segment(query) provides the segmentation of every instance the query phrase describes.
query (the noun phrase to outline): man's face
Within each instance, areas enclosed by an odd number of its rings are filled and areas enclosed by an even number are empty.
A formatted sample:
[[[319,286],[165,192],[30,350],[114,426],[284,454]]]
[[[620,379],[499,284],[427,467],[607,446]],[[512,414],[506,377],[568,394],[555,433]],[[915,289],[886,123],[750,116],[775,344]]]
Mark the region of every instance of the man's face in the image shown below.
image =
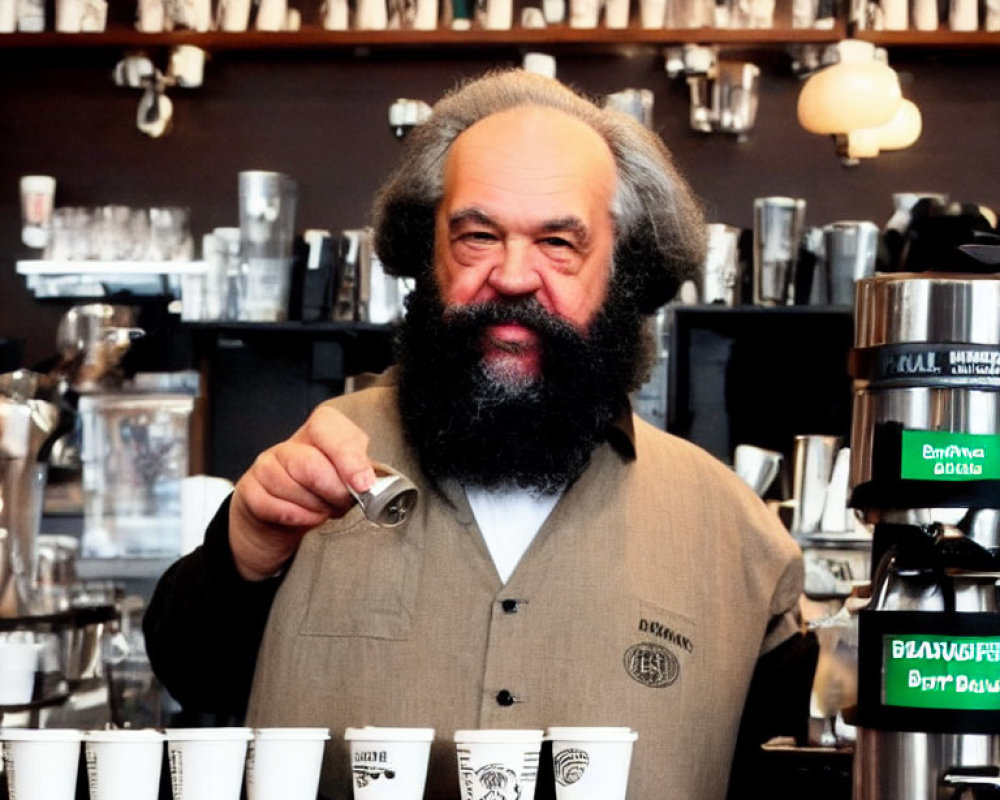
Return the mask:
[[[547,311],[584,333],[606,298],[615,236],[611,208],[616,182],[614,158],[602,138],[581,121],[553,109],[521,108],[495,114],[472,126],[457,138],[448,155],[444,177],[444,196],[437,210],[435,229],[435,273],[445,311],[450,307],[533,298]],[[484,365],[498,380],[515,385],[529,385],[541,376],[541,341],[538,333],[522,323],[502,320],[487,327],[480,344]]]

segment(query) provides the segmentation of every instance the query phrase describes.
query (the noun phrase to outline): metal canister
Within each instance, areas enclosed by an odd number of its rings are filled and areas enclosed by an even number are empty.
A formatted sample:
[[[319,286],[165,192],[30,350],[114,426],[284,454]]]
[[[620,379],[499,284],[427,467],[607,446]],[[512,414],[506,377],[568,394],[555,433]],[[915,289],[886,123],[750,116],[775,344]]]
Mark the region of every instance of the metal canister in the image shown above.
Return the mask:
[[[875,276],[858,282],[855,305],[855,344],[851,363],[854,380],[851,477],[852,505],[864,509],[943,507],[978,508],[997,506],[1000,472],[976,458],[963,458],[963,446],[979,455],[980,446],[996,446],[1000,432],[1000,276],[895,273]],[[932,436],[910,435],[910,446],[928,454],[929,480],[899,475],[903,432],[930,432]],[[934,455],[955,443],[958,457],[930,464]],[[986,473],[958,475],[954,470],[975,472],[985,466]],[[951,475],[933,475],[933,469],[951,471]],[[950,477],[955,479],[935,481],[934,477]]]
[[[851,503],[873,527],[871,606],[859,616],[859,692],[854,771],[854,800],[951,800],[1000,790],[1000,563],[996,545],[1000,500],[1000,276],[898,272],[858,281],[855,302],[855,346],[851,358],[854,392],[851,450]]]

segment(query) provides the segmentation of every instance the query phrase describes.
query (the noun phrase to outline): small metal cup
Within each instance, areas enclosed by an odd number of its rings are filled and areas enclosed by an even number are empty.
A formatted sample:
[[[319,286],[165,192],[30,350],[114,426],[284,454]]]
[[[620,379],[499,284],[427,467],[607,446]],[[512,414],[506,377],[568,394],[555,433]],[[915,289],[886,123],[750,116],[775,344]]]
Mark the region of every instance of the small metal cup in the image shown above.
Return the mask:
[[[414,484],[405,476],[385,465],[377,463],[373,465],[376,475],[376,481],[368,491],[359,493],[348,485],[348,489],[368,519],[379,527],[388,528],[396,527],[402,524],[416,505],[419,493]]]

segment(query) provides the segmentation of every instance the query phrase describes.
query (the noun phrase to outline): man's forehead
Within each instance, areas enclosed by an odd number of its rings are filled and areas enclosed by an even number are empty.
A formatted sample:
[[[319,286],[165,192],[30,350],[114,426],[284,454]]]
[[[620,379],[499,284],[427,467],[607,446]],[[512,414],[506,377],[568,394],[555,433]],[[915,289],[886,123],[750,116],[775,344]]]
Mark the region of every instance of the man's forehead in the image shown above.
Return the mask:
[[[529,148],[533,150],[550,151],[555,155],[564,153],[568,150],[576,151],[587,158],[602,159],[613,165],[614,159],[609,146],[601,135],[588,124],[577,117],[556,108],[534,105],[526,105],[493,113],[470,126],[457,137],[449,151],[448,162],[454,161],[453,156],[469,149],[506,152],[512,156]]]

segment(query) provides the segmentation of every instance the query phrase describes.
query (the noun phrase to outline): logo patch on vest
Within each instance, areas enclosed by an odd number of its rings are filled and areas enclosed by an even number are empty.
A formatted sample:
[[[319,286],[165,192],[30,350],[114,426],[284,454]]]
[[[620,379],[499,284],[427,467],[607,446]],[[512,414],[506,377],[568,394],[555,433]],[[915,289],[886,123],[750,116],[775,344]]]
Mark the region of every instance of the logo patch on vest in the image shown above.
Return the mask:
[[[651,642],[642,642],[633,645],[626,650],[623,661],[625,669],[631,678],[641,684],[650,688],[664,688],[673,684],[680,675],[680,663],[676,655],[667,648],[659,644]]]

